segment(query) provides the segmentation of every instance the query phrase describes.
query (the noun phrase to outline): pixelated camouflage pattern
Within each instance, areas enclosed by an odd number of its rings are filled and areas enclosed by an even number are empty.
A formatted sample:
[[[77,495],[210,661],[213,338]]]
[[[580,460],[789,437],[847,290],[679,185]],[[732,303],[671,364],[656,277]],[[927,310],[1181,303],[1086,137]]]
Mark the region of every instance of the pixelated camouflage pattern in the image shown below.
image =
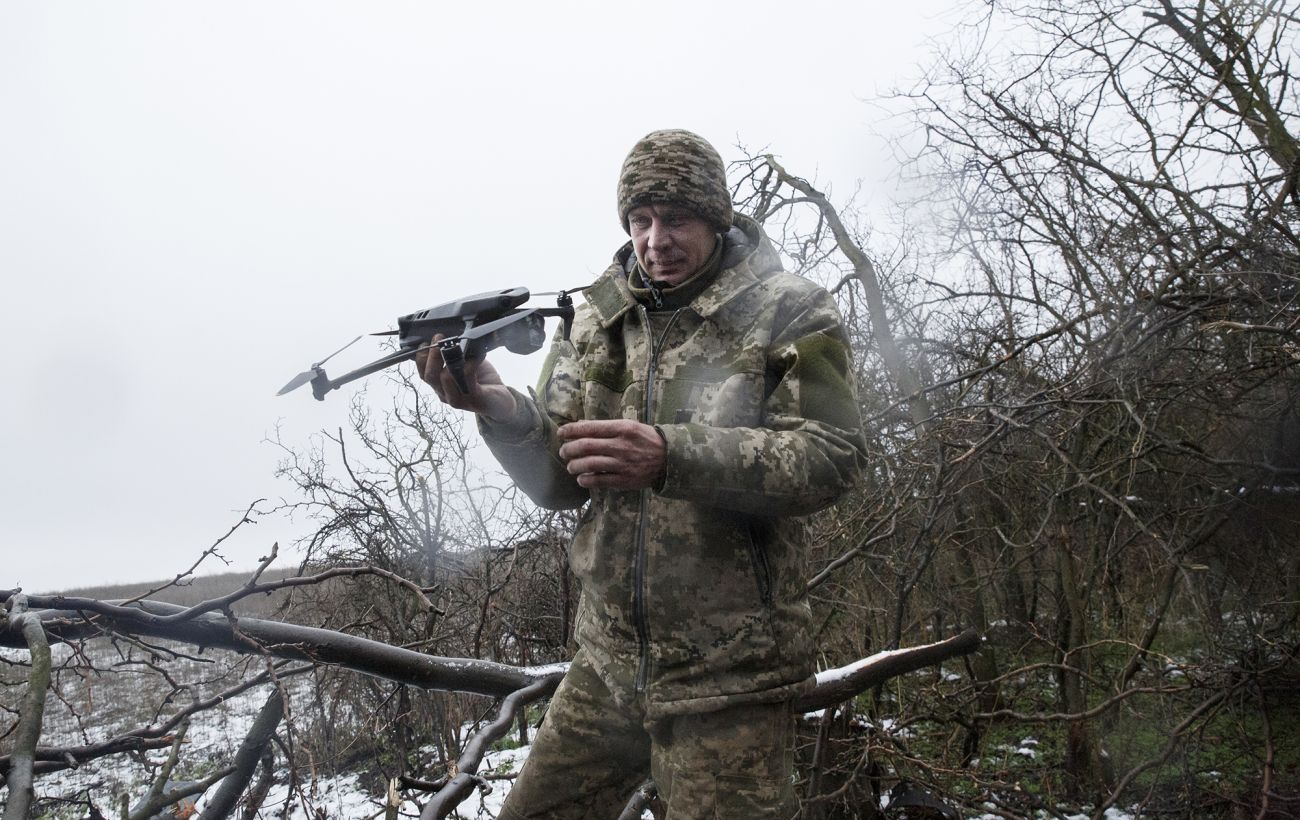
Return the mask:
[[[794,732],[793,719],[787,703],[749,704],[707,713],[647,719],[638,702],[620,704],[597,674],[585,652],[580,650],[549,706],[545,721],[535,737],[528,761],[511,788],[499,817],[504,820],[579,820],[617,817],[633,792],[651,774],[667,807],[670,820],[714,819],[731,820],[789,820],[799,808],[792,784]]]
[[[846,337],[831,296],[815,284],[781,272],[778,257],[756,224],[742,216],[726,237],[722,272],[689,305],[674,312],[657,355],[653,357],[648,314],[627,289],[626,272],[633,263],[629,244],[585,295],[568,342],[556,335],[535,402],[520,396],[519,418],[504,427],[483,427],[486,442],[520,487],[542,507],[571,508],[587,503],[571,548],[570,565],[583,584],[576,638],[614,692],[634,692],[641,653],[647,662],[645,694],[648,715],[699,713],[740,703],[791,698],[809,685],[812,668],[811,618],[805,590],[806,515],[831,504],[855,482],[861,467],[863,441]],[[578,486],[558,456],[557,426],[570,420],[632,418],[658,425],[668,445],[664,484],[655,491],[586,490]],[[644,600],[648,638],[642,645],[633,619],[638,539],[644,539]]]
[[[723,161],[713,146],[701,137],[689,131],[677,129],[654,131],[639,140],[626,157],[620,172],[617,193],[619,217],[625,231],[629,230],[628,213],[641,205],[674,203],[688,207],[721,233],[729,230],[733,219],[733,209]]]

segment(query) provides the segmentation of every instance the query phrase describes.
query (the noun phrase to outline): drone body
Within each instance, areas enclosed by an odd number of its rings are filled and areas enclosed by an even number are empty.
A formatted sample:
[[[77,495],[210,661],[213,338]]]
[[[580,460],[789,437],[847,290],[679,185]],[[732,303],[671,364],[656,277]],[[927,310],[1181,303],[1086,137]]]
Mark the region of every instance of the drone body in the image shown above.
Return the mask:
[[[335,379],[330,379],[323,368],[324,363],[347,347],[341,348],[296,376],[276,394],[283,395],[309,382],[316,400],[323,400],[326,394],[342,385],[412,358],[419,349],[436,343],[459,388],[468,391],[464,375],[464,360],[480,358],[492,349],[503,346],[514,353],[525,355],[539,350],[545,341],[545,318],[555,316],[564,322],[564,334],[567,339],[575,312],[568,291],[560,291],[555,308],[523,308],[530,296],[528,289],[517,287],[504,290],[477,294],[399,317],[397,330],[377,333],[370,335],[398,335],[398,350]]]

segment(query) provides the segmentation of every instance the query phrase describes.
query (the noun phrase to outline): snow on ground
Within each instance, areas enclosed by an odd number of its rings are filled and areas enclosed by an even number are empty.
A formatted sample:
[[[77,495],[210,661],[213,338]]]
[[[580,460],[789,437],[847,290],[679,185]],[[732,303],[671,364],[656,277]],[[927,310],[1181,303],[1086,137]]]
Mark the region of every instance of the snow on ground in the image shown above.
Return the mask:
[[[997,750],[1002,751],[1036,760],[1037,754],[1036,746],[1040,743],[1036,738],[1028,737],[1021,740],[1015,748],[1008,745],[1000,745],[996,747]]]
[[[293,792],[287,782],[275,782],[257,817],[290,820],[356,820],[383,815],[382,796],[371,796],[355,773],[321,777],[301,783]],[[220,766],[228,761],[248,731],[266,697],[267,686],[228,699],[221,707],[196,716],[186,737],[183,764]],[[38,795],[67,795],[89,789],[97,805],[106,810],[115,794],[128,793],[133,804],[143,797],[149,785],[140,766],[126,756],[114,756],[72,770],[40,777],[37,782]],[[492,780],[486,793],[474,792],[452,816],[462,819],[490,820],[496,818],[512,780]],[[480,769],[481,774],[503,774],[517,771],[530,750],[526,748],[488,752]],[[294,684],[302,678],[289,680],[290,703],[306,695],[306,687]],[[414,801],[404,801],[401,810],[404,817],[418,816],[419,808]],[[150,760],[163,761],[168,749],[148,753]],[[42,743],[59,743],[57,734],[48,732]],[[196,807],[201,811],[207,802],[201,796]]]
[[[297,794],[291,794],[287,783],[276,783],[269,793],[259,813],[259,817],[287,817],[296,820],[306,820],[317,817],[358,819],[382,815],[383,807],[379,800],[370,796],[361,786],[356,775],[344,775],[317,781]],[[419,813],[414,803],[407,802],[402,805],[402,812],[408,815]],[[199,799],[197,807],[200,811],[204,808],[206,801]],[[288,813],[283,815],[287,803]]]
[[[370,795],[357,774],[318,772],[314,780],[306,772],[299,775],[308,779],[292,791],[286,781],[274,784],[258,816],[288,820],[358,820],[383,816],[382,795]],[[196,769],[209,771],[228,762],[257,715],[270,690],[264,685],[228,699],[218,708],[199,714],[193,721],[186,738],[181,777],[191,777]],[[104,676],[103,682],[89,681],[77,693],[82,699],[72,703],[88,717],[80,728],[64,705],[52,700],[41,745],[78,743],[112,736],[140,724],[138,709],[125,708],[135,691],[110,690],[108,680],[119,676]],[[89,790],[98,806],[108,810],[111,798],[125,792],[134,804],[148,789],[143,769],[128,756],[117,756],[93,762],[81,768],[39,778],[36,786],[41,795],[69,795]],[[475,789],[452,816],[458,820],[492,820],[497,817],[513,780],[487,780],[484,789]],[[484,775],[501,775],[517,772],[530,752],[528,747],[488,751],[479,772]],[[291,714],[306,714],[312,695],[307,676],[286,679]],[[1039,740],[1027,736],[1014,746],[998,746],[998,753],[1036,759]],[[875,730],[904,739],[912,734],[910,730],[885,717],[875,725]],[[1132,814],[1112,807],[1104,813],[1105,820],[1136,820]],[[404,801],[400,812],[405,818],[419,815],[415,801]],[[169,750],[149,752],[149,759],[161,763]],[[973,820],[995,820],[999,815],[988,813],[968,816]],[[20,650],[6,650],[5,656],[16,660],[26,655]],[[1068,814],[1068,820],[1088,820],[1089,814]],[[820,711],[804,716],[809,720],[821,720]],[[854,718],[869,726],[867,716],[858,715]],[[1079,811],[1078,807],[1061,808],[1061,812]],[[56,646],[58,653],[68,652],[67,647]]]
[[[68,702],[49,699],[41,745],[78,745],[112,737],[150,721],[154,702],[161,697],[155,678],[120,670],[117,674],[87,677],[72,681],[65,689],[71,696]],[[358,774],[351,773],[299,772],[303,781],[293,790],[285,778],[273,785],[257,817],[281,820],[358,820],[383,816],[383,795],[370,795]],[[175,779],[197,779],[229,762],[272,689],[267,683],[227,699],[220,706],[197,714],[189,725]],[[36,785],[39,796],[71,796],[88,791],[97,807],[107,811],[125,794],[134,805],[150,788],[144,768],[128,755],[117,755],[90,762],[79,768],[38,777]],[[513,781],[509,779],[492,779],[471,794],[452,816],[458,820],[494,820]],[[500,775],[518,772],[530,749],[526,747],[486,752],[479,774]],[[313,694],[308,676],[297,676],[282,680],[288,694],[289,714],[302,720],[309,710]],[[200,679],[216,666],[179,660],[174,669],[178,679]],[[110,667],[118,657],[106,643],[92,643],[87,650],[99,666]],[[402,817],[417,817],[420,808],[410,799],[401,806]],[[162,763],[169,753],[167,748],[146,753],[151,762]],[[25,661],[28,654],[22,650],[3,650],[6,659]],[[218,691],[232,684],[232,680],[211,681],[206,686]],[[169,711],[189,703],[186,693],[179,693]],[[56,662],[71,653],[67,646],[55,645]],[[84,716],[80,724],[72,711],[73,707]],[[206,801],[200,796],[196,807],[201,811]],[[472,727],[465,726],[461,736],[470,736]]]
[[[489,789],[486,793],[477,790],[457,809],[462,818],[496,818],[513,781],[503,781],[488,781]],[[526,746],[519,748],[486,754],[479,774],[517,772],[521,768],[531,748]]]

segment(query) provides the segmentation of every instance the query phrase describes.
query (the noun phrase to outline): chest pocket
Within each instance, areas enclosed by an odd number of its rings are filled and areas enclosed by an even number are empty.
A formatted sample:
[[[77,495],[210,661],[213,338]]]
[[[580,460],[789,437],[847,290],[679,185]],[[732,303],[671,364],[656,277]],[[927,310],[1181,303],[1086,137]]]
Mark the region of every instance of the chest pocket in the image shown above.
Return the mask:
[[[705,366],[682,366],[661,382],[655,416],[655,424],[695,423],[716,427],[756,427],[762,424],[765,381],[763,371]]]
[[[603,419],[636,418],[635,412],[638,390],[631,389],[635,380],[623,364],[606,360],[587,363],[582,370],[584,419]]]

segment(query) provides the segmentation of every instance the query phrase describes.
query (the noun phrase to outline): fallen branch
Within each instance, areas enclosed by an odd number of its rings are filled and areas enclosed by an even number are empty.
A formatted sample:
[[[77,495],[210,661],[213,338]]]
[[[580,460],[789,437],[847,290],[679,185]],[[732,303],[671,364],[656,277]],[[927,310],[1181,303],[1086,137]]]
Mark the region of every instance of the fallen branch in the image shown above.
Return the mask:
[[[53,608],[56,602],[66,603],[67,599],[50,596],[30,596],[30,607],[42,610],[37,614],[51,640],[64,642],[116,632],[146,635],[202,646],[337,666],[421,688],[504,697],[535,682],[540,677],[561,677],[565,665],[524,668],[481,660],[438,657],[331,630],[252,618],[237,618],[237,631],[225,616],[210,612],[185,621],[158,621],[187,608],[153,601],[138,602],[109,613]],[[0,629],[0,646],[23,648],[25,644],[19,631],[10,624]]]
[[[168,615],[184,608],[157,602],[140,602],[123,608],[126,613],[85,615],[76,611],[46,609],[36,613],[51,640],[68,641],[113,631],[147,635],[244,653],[256,653],[341,667],[425,689],[465,692],[503,698],[546,678],[554,688],[568,664],[520,667],[474,659],[437,657],[330,630],[252,618],[238,618],[238,635],[226,618],[209,612],[190,621],[159,623],[149,615]],[[816,688],[796,700],[796,709],[814,711],[847,699],[890,678],[976,651],[982,639],[973,629],[951,638],[923,646],[882,652],[842,668],[818,673]],[[21,635],[12,622],[0,629],[0,646],[25,646]],[[28,605],[39,606],[51,599],[31,595]],[[140,620],[131,615],[135,610],[143,610]]]
[[[284,715],[284,702],[281,690],[277,687],[272,692],[259,712],[236,754],[233,763],[233,771],[224,778],[201,814],[198,820],[225,820],[233,810],[240,796],[248,785],[260,759],[270,742]]]
[[[795,712],[817,711],[849,699],[866,690],[897,676],[938,664],[951,658],[972,653],[980,647],[982,638],[974,629],[969,629],[954,637],[934,643],[910,648],[881,652],[847,666],[818,673],[816,687],[794,701]]]
[[[657,786],[653,780],[648,780],[637,788],[616,820],[639,820],[643,817],[645,810],[649,808],[658,791]]]
[[[515,692],[505,698],[496,717],[470,740],[456,764],[456,773],[423,809],[420,816],[421,820],[443,820],[469,795],[478,779],[477,771],[490,744],[507,733],[517,717],[519,710],[531,702],[550,695],[558,684],[558,679],[541,678],[529,686]]]
[[[138,803],[123,813],[123,820],[150,820],[164,809],[175,805],[186,798],[202,794],[215,783],[230,773],[233,767],[225,767],[214,772],[200,781],[187,781],[167,787],[176,768],[180,761],[180,752],[189,725],[185,722],[178,730],[174,738],[169,756],[160,768],[144,798]]]
[[[39,740],[47,693],[51,678],[51,654],[47,638],[38,615],[28,611],[29,601],[21,593],[10,598],[10,611],[4,627],[21,635],[31,657],[31,669],[16,731],[7,780],[8,796],[3,820],[25,820],[34,795],[33,772],[36,745]]]
[[[140,634],[218,648],[339,666],[361,673],[427,689],[458,691],[504,698],[498,717],[471,740],[458,762],[456,772],[424,808],[421,819],[445,818],[470,792],[478,779],[476,771],[489,744],[507,732],[522,705],[552,695],[568,664],[519,667],[479,660],[437,657],[330,630],[251,618],[236,618],[207,613],[183,621],[170,618],[186,608],[152,601],[142,601],[97,611],[49,609],[31,613],[32,618],[53,640],[70,641],[114,631]],[[797,712],[815,711],[839,703],[889,679],[977,650],[982,638],[972,629],[952,638],[919,647],[882,652],[845,667],[818,673],[815,687],[793,703]],[[12,621],[0,628],[0,645],[15,646],[21,638]],[[66,603],[68,599],[32,596],[28,605]]]
[[[816,711],[846,700],[893,677],[938,664],[950,658],[970,653],[979,648],[982,639],[976,631],[968,630],[952,638],[919,647],[881,652],[847,666],[818,673],[815,688],[793,702],[794,712]],[[558,677],[543,679],[507,699],[495,720],[472,740],[457,765],[458,774],[448,780],[439,782],[441,789],[421,814],[421,820],[440,820],[467,797],[478,778],[476,773],[484,748],[507,732],[515,714],[522,704],[551,695],[558,684]],[[656,788],[653,781],[647,781],[629,801],[619,818],[637,817],[653,797]],[[515,704],[510,702],[516,695],[527,696]]]

